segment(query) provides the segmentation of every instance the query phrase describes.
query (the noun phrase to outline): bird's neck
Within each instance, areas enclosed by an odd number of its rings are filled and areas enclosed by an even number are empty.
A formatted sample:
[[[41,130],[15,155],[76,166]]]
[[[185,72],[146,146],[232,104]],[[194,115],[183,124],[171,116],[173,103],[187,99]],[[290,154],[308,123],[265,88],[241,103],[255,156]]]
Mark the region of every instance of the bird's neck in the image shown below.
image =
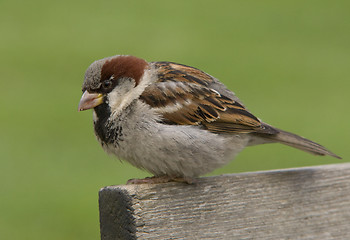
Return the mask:
[[[136,102],[132,102],[129,106],[125,108],[123,112],[118,115],[114,114],[111,110],[110,106],[106,103],[104,103],[94,108],[94,126],[95,132],[97,136],[102,142],[107,144],[110,143],[116,143],[121,140],[123,135],[122,133],[123,125],[124,125],[123,121],[127,119],[130,114],[132,107]]]
[[[104,103],[94,108],[94,129],[97,136],[100,140],[102,144],[106,144],[114,142],[118,139],[121,134],[119,132],[120,130],[117,131],[114,127],[112,129],[111,126],[110,120],[111,114],[111,110],[108,104]]]

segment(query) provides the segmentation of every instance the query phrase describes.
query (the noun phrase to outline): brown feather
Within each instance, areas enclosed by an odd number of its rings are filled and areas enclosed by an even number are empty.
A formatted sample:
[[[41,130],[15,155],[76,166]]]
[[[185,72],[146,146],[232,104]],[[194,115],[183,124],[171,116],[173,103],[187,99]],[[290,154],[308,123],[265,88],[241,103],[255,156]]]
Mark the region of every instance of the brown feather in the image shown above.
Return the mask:
[[[103,66],[101,70],[101,74],[100,79],[102,81],[108,79],[112,76],[116,79],[118,79],[122,77],[127,77],[131,78],[135,80],[136,85],[138,85],[141,78],[144,72],[144,70],[148,65],[148,64],[145,60],[132,56],[118,56],[106,61]]]
[[[239,103],[207,86],[215,81],[211,76],[195,68],[179,64],[168,62],[155,62],[154,65],[157,69],[158,73],[158,81],[146,88],[140,98],[162,116],[164,121],[171,124],[188,125],[202,125],[211,132],[218,133],[247,133],[251,132],[268,133],[262,125],[260,121]]]

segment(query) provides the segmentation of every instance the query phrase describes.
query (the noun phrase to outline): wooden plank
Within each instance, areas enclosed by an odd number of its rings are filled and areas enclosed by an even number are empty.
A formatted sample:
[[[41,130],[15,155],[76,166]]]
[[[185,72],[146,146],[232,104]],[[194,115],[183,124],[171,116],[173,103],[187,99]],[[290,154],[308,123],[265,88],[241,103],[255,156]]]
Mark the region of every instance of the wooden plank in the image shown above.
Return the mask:
[[[118,239],[324,239],[350,239],[350,163],[259,172],[234,174],[202,178],[194,185],[188,185],[181,183],[173,183],[146,185],[109,186],[101,189],[99,195],[100,209],[101,239],[105,240]]]

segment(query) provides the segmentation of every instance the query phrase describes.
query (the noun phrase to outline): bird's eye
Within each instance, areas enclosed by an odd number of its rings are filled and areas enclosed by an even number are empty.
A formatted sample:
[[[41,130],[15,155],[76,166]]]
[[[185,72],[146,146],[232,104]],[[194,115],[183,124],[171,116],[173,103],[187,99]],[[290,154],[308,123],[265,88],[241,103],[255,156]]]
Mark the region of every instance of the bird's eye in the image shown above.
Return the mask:
[[[111,87],[112,85],[112,81],[108,79],[106,80],[104,80],[102,84],[103,88],[107,89]]]

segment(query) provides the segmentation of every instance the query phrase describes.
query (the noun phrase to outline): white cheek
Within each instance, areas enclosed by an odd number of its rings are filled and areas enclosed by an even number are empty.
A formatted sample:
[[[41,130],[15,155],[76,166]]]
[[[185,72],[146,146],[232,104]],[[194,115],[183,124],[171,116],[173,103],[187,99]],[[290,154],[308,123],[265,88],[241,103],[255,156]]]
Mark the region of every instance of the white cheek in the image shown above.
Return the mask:
[[[148,71],[146,71],[141,79],[139,84],[135,88],[135,83],[130,81],[126,81],[119,85],[111,92],[108,95],[109,106],[111,107],[112,115],[112,116],[116,117],[117,116],[128,106],[129,106],[132,101],[140,97],[140,96],[144,90],[151,82],[155,80],[152,76],[152,74]]]
[[[113,91],[108,94],[108,103],[111,108],[112,113],[119,112],[126,106],[127,106],[127,103],[130,103],[130,95],[133,91],[133,85],[135,85],[131,82],[127,81],[117,86]]]

